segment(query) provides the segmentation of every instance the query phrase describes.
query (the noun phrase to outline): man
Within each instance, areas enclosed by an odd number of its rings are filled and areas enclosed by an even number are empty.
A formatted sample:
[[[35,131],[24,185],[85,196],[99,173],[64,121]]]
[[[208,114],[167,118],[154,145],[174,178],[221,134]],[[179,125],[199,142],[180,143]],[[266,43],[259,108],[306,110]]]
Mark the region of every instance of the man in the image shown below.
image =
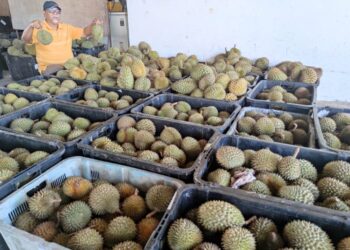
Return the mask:
[[[43,6],[44,16],[45,20],[43,21],[35,20],[23,31],[22,40],[27,43],[35,44],[36,50],[36,59],[38,63],[40,73],[46,75],[51,74],[63,68],[62,65],[69,59],[73,57],[72,48],[72,41],[75,39],[79,39],[91,35],[93,25],[103,23],[98,19],[94,19],[91,24],[84,28],[75,27],[71,25],[60,22],[61,9],[57,3],[53,1],[46,1]],[[43,29],[47,31],[51,34],[53,39],[50,44],[46,45],[40,43],[37,38],[37,34],[40,29]]]

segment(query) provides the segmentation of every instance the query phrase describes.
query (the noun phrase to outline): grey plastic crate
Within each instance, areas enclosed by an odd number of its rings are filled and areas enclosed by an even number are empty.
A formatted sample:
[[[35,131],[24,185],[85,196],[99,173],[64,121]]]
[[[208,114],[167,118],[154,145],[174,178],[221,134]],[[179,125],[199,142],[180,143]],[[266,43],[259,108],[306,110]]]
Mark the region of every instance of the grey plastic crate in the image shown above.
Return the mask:
[[[16,112],[0,118],[0,127],[5,130],[10,131],[14,131],[9,128],[11,123],[14,119],[26,117],[34,120],[42,118],[46,112],[50,108],[54,108],[65,113],[69,116],[73,118],[84,117],[88,119],[92,122],[103,122],[100,127],[104,125],[107,120],[115,118],[112,114],[104,111],[97,112],[93,109],[86,107],[80,107],[69,103],[65,103],[59,102],[52,100],[48,100],[34,105],[28,109],[23,109]],[[74,154],[78,153],[77,142],[82,138],[86,136],[90,133],[97,129],[96,128],[71,141],[63,142],[65,149],[65,156],[71,156]],[[29,133],[16,132],[22,134],[27,134]],[[34,137],[41,138],[36,136]]]
[[[220,126],[216,126],[204,125],[202,126],[208,127],[219,130],[220,132],[224,132],[232,122],[238,113],[240,109],[239,105],[234,103],[230,104],[214,100],[204,99],[198,99],[191,97],[181,95],[167,94],[162,94],[154,97],[150,99],[139,105],[131,110],[132,114],[133,113],[148,115],[141,112],[145,106],[151,106],[155,107],[159,109],[164,103],[169,102],[173,103],[175,102],[184,101],[190,104],[192,108],[198,109],[202,107],[214,106],[220,111],[226,111],[230,114],[229,118],[225,121],[225,123]],[[174,120],[185,124],[194,125],[199,125],[194,123],[186,121],[180,121],[175,119],[171,119],[158,116],[152,116],[160,119],[169,120]]]
[[[330,237],[335,244],[341,239],[350,235],[350,224],[348,219],[341,216],[335,216],[323,211],[311,211],[307,209],[302,209],[282,203],[278,203],[248,196],[239,190],[236,192],[228,192],[224,190],[215,188],[204,187],[193,185],[186,185],[177,192],[173,205],[173,209],[164,216],[161,222],[161,226],[146,245],[146,249],[158,250],[163,249],[169,249],[167,242],[167,233],[170,226],[176,219],[183,218],[190,209],[196,208],[205,202],[213,200],[222,200],[230,203],[236,206],[242,213],[247,220],[253,216],[259,216],[269,218],[275,222],[279,229],[282,229],[284,225],[293,220],[305,220],[314,223],[319,226],[328,233]],[[221,237],[216,234],[205,234],[208,241],[221,245]]]
[[[117,153],[112,153],[101,149],[95,148],[90,145],[94,139],[104,136],[106,136],[114,140],[118,129],[115,121],[111,121],[111,122],[91,133],[80,141],[78,144],[78,148],[82,151],[83,155],[89,157],[119,163],[150,171],[192,182],[193,180],[193,173],[199,162],[200,162],[201,153],[191,167],[187,168],[181,168],[175,169],[169,168],[159,163],[152,162],[143,160],[123,154]],[[127,116],[133,117],[137,121],[146,118],[152,120],[156,127],[156,135],[159,135],[165,126],[177,128],[176,129],[181,133],[183,137],[190,136],[199,139],[207,139],[209,144],[213,143],[219,134],[220,133],[215,130],[205,127],[185,124],[167,120],[162,120],[147,116],[132,114]],[[121,115],[118,119],[122,117]],[[209,146],[206,150],[210,148]]]
[[[4,52],[3,55],[6,61],[7,66],[9,70],[11,77],[14,80],[19,80],[35,76],[40,74],[36,68],[36,61],[35,57],[30,56],[26,57],[13,56],[8,54],[7,52]]]
[[[16,175],[0,184],[0,199],[2,199],[19,188],[21,186],[30,180],[36,177],[61,160],[64,152],[64,148],[62,144],[57,142],[50,142],[36,138],[37,137],[26,135],[13,133],[8,131],[0,131],[0,139],[1,137],[0,149],[6,152],[10,152],[13,148],[25,148],[31,152],[40,150],[50,153],[47,157],[41,161],[27,168],[20,170]]]
[[[349,155],[350,157],[350,151],[346,150],[335,149],[328,146],[323,136],[319,120],[319,118],[335,115],[337,113],[349,113],[350,115],[350,109],[327,107],[329,106],[325,107],[315,107],[313,111],[313,117],[315,125],[316,135],[316,139],[320,148],[340,153],[341,154]]]
[[[27,106],[23,108],[28,108],[38,103],[47,99],[49,97],[47,96],[38,94],[34,94],[27,92],[20,91],[14,90],[8,90],[10,89],[0,87],[0,94],[5,95],[9,93],[13,93],[14,94],[18,97],[22,97],[28,99],[31,103]],[[11,113],[5,114],[7,115],[13,113],[12,111]],[[1,116],[5,116],[4,114],[2,115],[0,115]],[[18,110],[14,111],[15,112]]]
[[[268,78],[268,72],[267,70],[264,74],[263,79],[265,80],[269,80],[270,81]],[[318,79],[315,84],[312,84],[317,88],[320,84],[320,79]],[[291,83],[291,81],[279,81],[277,82],[282,82]],[[270,70],[272,68],[271,66]],[[310,66],[305,66],[308,67]]]
[[[317,97],[317,90],[315,86],[308,84],[293,82],[270,81],[264,80],[259,82],[257,86],[249,93],[247,97],[247,101],[248,105],[256,107],[272,109],[301,113],[308,114],[309,112],[315,105]],[[256,96],[260,93],[267,89],[274,87],[275,86],[281,86],[289,92],[294,92],[297,88],[301,87],[305,87],[310,91],[311,95],[311,105],[304,105],[292,103],[287,103],[277,102],[266,100],[257,99]]]
[[[229,135],[235,135],[240,136],[237,133],[237,124],[240,119],[244,117],[246,112],[253,111],[262,112],[260,113],[268,114],[272,113],[278,115],[285,112],[286,111],[275,110],[269,109],[265,109],[254,107],[243,107],[240,112],[226,134]],[[310,116],[309,115],[291,112],[287,112],[290,113],[294,118],[298,119],[299,118],[308,121],[309,125],[309,140],[308,147],[313,148],[315,148],[315,132],[314,123]],[[273,142],[275,143],[283,145],[289,145],[287,144],[277,142]],[[261,141],[260,138],[259,141]]]
[[[231,136],[223,136],[216,141],[206,156],[202,157],[202,160],[199,166],[194,173],[194,177],[195,183],[212,187],[219,187],[229,192],[235,192],[236,190],[229,187],[226,187],[207,181],[207,177],[210,172],[215,170],[220,167],[216,162],[215,154],[218,148],[225,146],[232,146],[240,148],[242,150],[251,149],[255,151],[266,148],[268,148],[273,152],[283,156],[292,156],[298,146],[288,145],[278,145],[270,142],[251,140],[253,139]],[[317,169],[320,174],[326,164],[331,161],[342,160],[350,162],[350,154],[348,157],[339,155],[333,152],[328,152],[301,147],[297,157],[299,159],[304,159],[310,161]],[[350,219],[350,212],[342,212],[313,205],[308,205],[272,196],[264,195],[241,190],[251,196],[258,197],[262,199],[285,204],[303,209],[316,210],[321,212],[324,211],[329,214],[334,214],[338,216],[348,217]]]
[[[65,78],[61,78],[54,76],[47,76],[40,75],[36,76],[24,79],[17,81],[16,82],[26,86],[29,86],[31,82],[31,81],[36,80],[47,80],[50,78],[56,78],[62,82],[62,81],[66,80]],[[78,87],[76,88],[79,88],[85,85],[90,84],[90,82],[88,82],[80,80],[73,80],[77,83]],[[4,84],[0,86],[5,87],[7,88],[7,84],[8,85],[12,82],[7,82]],[[51,96],[53,95],[47,94],[41,94],[39,95]],[[29,93],[29,92],[17,90],[19,92]]]
[[[11,225],[19,215],[28,210],[27,198],[46,186],[57,187],[61,186],[65,179],[71,176],[80,176],[92,180],[104,179],[113,183],[126,181],[136,186],[143,193],[152,186],[156,184],[166,184],[178,189],[184,185],[183,182],[172,178],[125,166],[82,157],[72,157],[62,161],[29,183],[0,202],[0,231],[10,249],[22,250],[29,249],[62,250],[67,249],[54,243],[50,243],[36,236],[18,229]],[[172,207],[172,203],[168,207],[169,211]]]
[[[128,95],[132,97],[134,101],[134,103],[128,107],[123,109],[118,110],[114,110],[98,108],[94,108],[96,111],[101,110],[105,110],[103,111],[115,113],[119,115],[127,113],[133,108],[151,98],[153,95],[148,93],[131,90],[117,88],[111,87],[105,87],[98,85],[88,85],[81,88],[73,90],[65,94],[60,95],[54,98],[59,101],[69,102],[71,103],[80,100],[84,99],[84,93],[88,88],[92,88],[98,91],[100,90],[113,91],[119,94],[121,98],[123,95]],[[87,107],[86,105],[76,104],[74,104],[83,107]]]

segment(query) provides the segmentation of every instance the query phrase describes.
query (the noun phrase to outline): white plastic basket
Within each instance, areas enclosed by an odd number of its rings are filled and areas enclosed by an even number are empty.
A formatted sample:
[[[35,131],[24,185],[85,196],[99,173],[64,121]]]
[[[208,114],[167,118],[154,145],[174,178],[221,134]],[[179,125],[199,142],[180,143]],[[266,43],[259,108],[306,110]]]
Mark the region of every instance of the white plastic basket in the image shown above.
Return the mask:
[[[12,224],[20,214],[28,210],[28,205],[26,201],[28,196],[45,187],[46,186],[57,187],[61,185],[67,177],[74,176],[80,176],[91,180],[104,179],[113,183],[126,181],[136,186],[139,190],[144,192],[152,186],[156,184],[165,184],[173,187],[177,189],[185,184],[181,181],[173,178],[150,172],[118,164],[101,161],[83,157],[72,157],[64,160],[53,167],[0,202],[0,231],[6,243],[11,250],[37,250],[41,249],[50,250],[60,250],[67,249],[54,243],[50,243],[36,236],[15,228]],[[172,206],[172,201],[168,208],[170,210]]]

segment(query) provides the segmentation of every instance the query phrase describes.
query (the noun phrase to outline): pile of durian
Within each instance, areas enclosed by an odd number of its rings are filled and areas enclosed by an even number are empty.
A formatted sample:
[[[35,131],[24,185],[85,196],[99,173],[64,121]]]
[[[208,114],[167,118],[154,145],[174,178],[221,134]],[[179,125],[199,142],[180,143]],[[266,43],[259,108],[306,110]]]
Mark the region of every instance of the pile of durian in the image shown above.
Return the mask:
[[[22,97],[18,97],[16,94],[12,93],[7,93],[9,94],[0,94],[0,115],[4,115],[16,111],[33,104],[37,102],[34,101],[32,102],[26,98]]]
[[[39,191],[27,200],[29,210],[18,216],[14,222],[15,227],[40,237],[47,241],[56,243],[74,250],[88,250],[110,249],[117,250],[130,249],[141,250],[146,243],[157,226],[162,215],[166,210],[176,190],[172,187],[161,184],[152,185],[145,193],[140,193],[135,185],[126,182],[110,183],[105,180],[97,180],[93,182],[79,176],[73,176],[66,179],[60,188],[46,188]]]
[[[346,113],[337,113],[329,117],[325,117],[319,118],[319,121],[322,133],[323,138],[326,142],[328,146],[334,149],[350,150],[350,114]]]
[[[284,112],[278,115],[272,113],[266,114],[256,111],[250,111],[246,112],[244,117],[238,120],[236,129],[239,135],[245,137],[263,140],[271,142],[277,142],[305,146],[309,146],[310,137],[309,124],[307,120],[303,118],[294,118],[293,115],[287,112]]]
[[[14,56],[24,57],[28,57],[35,56],[36,54],[35,45],[29,44],[24,43],[23,41],[19,39],[15,39],[11,42],[10,40],[6,39],[0,39],[0,49],[6,49],[8,54]]]
[[[169,127],[165,126],[161,131],[157,131],[155,124],[149,119],[145,118],[137,121],[133,118],[129,116],[123,116],[118,120],[116,125],[118,129],[115,136],[110,138],[106,136],[100,137],[94,140],[91,144],[94,148],[101,149],[112,153],[125,154],[143,160],[162,164],[164,167],[172,169],[187,168],[192,166],[194,161],[203,150],[207,144],[206,139],[197,139],[189,136],[183,137],[177,129],[173,127]]]
[[[336,244],[322,228],[315,224],[304,220],[294,220],[290,221],[281,227],[272,220],[266,217],[257,217],[245,218],[243,212],[238,207],[228,202],[220,200],[211,200],[201,204],[200,206],[189,210],[185,216],[172,222],[167,231],[167,245],[172,250],[183,250],[187,249],[200,250],[204,249],[217,250],[256,250],[254,249],[269,250],[310,249],[336,250],[334,244]],[[337,250],[344,250],[349,248],[350,244],[350,237],[345,237],[337,245]]]
[[[38,162],[39,162],[49,155],[47,152],[41,151],[35,151],[31,152],[25,148],[15,148],[8,152],[0,150],[0,185],[15,175],[19,172],[25,169],[30,167]]]
[[[315,84],[319,81],[322,76],[323,72],[321,68],[312,67],[304,65],[300,62],[285,61],[278,64],[270,69],[267,74],[267,80],[286,81],[301,82],[309,84]]]
[[[82,117],[77,117],[73,118],[58,110],[54,108],[49,108],[46,112],[44,116],[37,120],[35,120],[28,118],[17,118],[11,121],[8,127],[19,132],[30,133],[43,138],[53,140],[58,140],[64,142],[73,140],[83,135],[89,131],[101,125],[103,122],[92,122],[86,118]]]
[[[270,195],[306,204],[312,204],[336,210],[350,212],[350,163],[338,160],[329,162],[322,168],[322,172],[318,173],[312,162],[304,159],[297,159],[299,148],[296,151],[293,156],[282,156],[271,151],[268,148],[255,151],[250,149],[244,150],[231,146],[221,146],[215,153],[216,164],[212,166],[206,178],[209,182],[216,183],[223,186],[237,188],[265,195]]]
[[[90,107],[108,109],[115,110],[119,110],[124,109],[134,104],[135,101],[141,100],[143,99],[140,99],[134,100],[131,96],[127,95],[121,95],[114,91],[107,91],[102,89],[97,92],[94,88],[87,88],[85,91],[82,99],[75,101],[76,104],[85,105]]]
[[[60,95],[68,92],[78,87],[78,86],[76,82],[72,80],[64,80],[60,81],[59,79],[55,78],[51,78],[47,79],[42,79],[44,80],[37,79],[33,80],[28,84],[30,85],[26,85],[19,83],[14,82],[7,84],[6,88],[14,90],[24,91],[27,92],[41,94]]]
[[[156,116],[173,119],[190,122],[198,124],[203,124],[213,126],[220,126],[225,123],[225,121],[229,118],[231,114],[226,111],[220,111],[214,106],[204,106],[198,109],[193,109],[188,102],[184,101],[180,101],[172,103],[170,102],[165,103],[160,107],[156,107],[148,105],[144,107],[142,111],[144,114]]]
[[[161,67],[160,61],[169,61],[169,59],[159,57],[156,51],[151,50],[151,48],[146,42],[142,42],[137,46],[130,46],[126,52],[122,52],[117,48],[111,48],[106,51],[99,52],[98,58],[85,54],[79,54],[77,57],[70,59],[64,64],[65,70],[58,71],[56,75],[60,77],[77,79],[98,82],[100,85],[110,87],[116,87],[128,89],[133,89],[143,91],[159,91],[165,89],[169,86],[170,82],[163,70],[159,70]]]
[[[299,87],[292,91],[287,91],[287,89],[282,86],[278,85],[268,89],[265,89],[256,96],[255,99],[266,100],[276,102],[288,103],[292,103],[304,105],[309,105],[311,104],[313,100],[312,95],[308,89],[304,87]]]

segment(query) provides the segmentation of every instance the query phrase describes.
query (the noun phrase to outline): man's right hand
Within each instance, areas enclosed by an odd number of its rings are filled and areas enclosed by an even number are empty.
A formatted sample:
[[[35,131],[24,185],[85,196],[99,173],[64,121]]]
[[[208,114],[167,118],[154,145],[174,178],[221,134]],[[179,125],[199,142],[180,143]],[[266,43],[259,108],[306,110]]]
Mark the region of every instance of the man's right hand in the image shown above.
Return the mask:
[[[42,27],[40,20],[37,20],[33,21],[30,25],[31,28],[39,29],[43,28]]]

